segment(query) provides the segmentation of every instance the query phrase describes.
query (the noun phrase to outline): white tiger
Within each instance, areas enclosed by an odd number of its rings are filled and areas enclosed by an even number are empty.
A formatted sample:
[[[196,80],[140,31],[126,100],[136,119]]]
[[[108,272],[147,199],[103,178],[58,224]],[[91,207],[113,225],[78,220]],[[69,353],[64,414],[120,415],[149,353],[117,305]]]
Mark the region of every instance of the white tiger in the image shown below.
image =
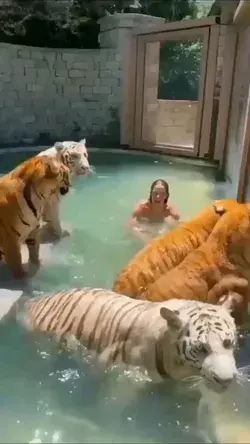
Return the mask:
[[[115,364],[144,367],[152,380],[158,381],[168,377],[179,380],[195,375],[201,375],[207,386],[217,390],[226,389],[237,376],[237,370],[234,355],[237,337],[235,322],[230,312],[235,303],[235,294],[229,295],[223,304],[217,306],[196,301],[178,300],[172,300],[156,303],[145,301],[137,301],[109,290],[94,288],[84,288],[64,291],[38,299],[29,300],[24,305],[24,309],[19,312],[19,320],[24,322],[27,329],[53,334],[60,341],[75,338],[82,345],[99,357],[100,362],[107,366]]]
[[[57,142],[51,147],[44,151],[40,152],[37,156],[50,156],[58,159],[70,169],[71,175],[70,179],[73,180],[78,176],[89,176],[93,172],[89,164],[88,157],[88,153],[86,147],[86,139],[84,138],[78,142],[72,141]],[[59,208],[61,196],[59,190],[57,193],[52,195],[50,199],[46,203],[43,214],[43,219],[47,224],[46,229],[58,238],[69,234],[66,230],[62,230],[60,219],[60,208]]]

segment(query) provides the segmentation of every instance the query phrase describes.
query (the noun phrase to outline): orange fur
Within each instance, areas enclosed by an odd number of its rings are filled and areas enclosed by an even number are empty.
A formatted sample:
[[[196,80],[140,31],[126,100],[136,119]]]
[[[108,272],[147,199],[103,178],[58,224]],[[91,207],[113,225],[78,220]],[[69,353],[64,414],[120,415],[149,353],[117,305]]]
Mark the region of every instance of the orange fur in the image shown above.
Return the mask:
[[[244,297],[239,298],[238,317],[238,323],[242,323],[239,318],[247,313],[247,305],[250,300],[249,284],[250,282],[250,204],[239,204],[235,208],[225,213],[217,223],[209,237],[199,248],[192,252],[175,268],[167,272],[154,282],[147,289],[142,295],[138,295],[140,299],[145,299],[153,301],[158,301],[167,300],[175,298],[180,299],[197,300],[213,304],[220,303],[227,293],[231,292],[235,292]]]
[[[6,263],[10,266],[15,277],[22,277],[26,275],[22,265],[21,248],[21,244],[26,241],[29,251],[30,262],[39,265],[39,244],[38,231],[39,223],[44,205],[49,196],[59,188],[63,192],[67,192],[69,188],[69,169],[60,162],[46,156],[42,157],[34,157],[24,162],[8,174],[4,176],[0,179],[0,248],[4,255]]]
[[[113,286],[113,290],[119,293],[132,297],[140,297],[147,287],[158,279],[163,274],[180,264],[183,259],[191,252],[200,246],[206,240],[222,214],[238,205],[236,200],[225,200],[217,201],[194,219],[180,226],[168,233],[155,239],[142,249],[119,274]]]

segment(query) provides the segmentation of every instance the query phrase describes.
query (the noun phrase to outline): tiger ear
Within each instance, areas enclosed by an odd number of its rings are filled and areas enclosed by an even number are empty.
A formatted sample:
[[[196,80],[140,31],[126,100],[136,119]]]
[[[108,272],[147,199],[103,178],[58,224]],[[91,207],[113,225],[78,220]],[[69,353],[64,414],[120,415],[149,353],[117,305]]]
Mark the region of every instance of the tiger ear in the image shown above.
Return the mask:
[[[63,142],[56,142],[54,145],[55,150],[56,148],[57,153],[60,153],[64,148]]]
[[[83,139],[78,142],[80,144],[86,145],[86,138]]]
[[[47,164],[45,168],[45,176],[43,176],[47,179],[52,179],[56,177],[59,174],[60,170],[60,164],[56,159],[52,158],[47,158],[48,160]]]
[[[213,208],[214,208],[216,214],[223,215],[226,211],[226,209],[222,206],[224,205],[222,205],[218,202],[220,201],[216,202],[213,204]]]
[[[179,311],[177,310],[171,310],[165,307],[161,307],[160,310],[160,314],[163,319],[167,321],[169,328],[173,329],[174,330],[180,330],[182,326],[182,322],[179,316]]]

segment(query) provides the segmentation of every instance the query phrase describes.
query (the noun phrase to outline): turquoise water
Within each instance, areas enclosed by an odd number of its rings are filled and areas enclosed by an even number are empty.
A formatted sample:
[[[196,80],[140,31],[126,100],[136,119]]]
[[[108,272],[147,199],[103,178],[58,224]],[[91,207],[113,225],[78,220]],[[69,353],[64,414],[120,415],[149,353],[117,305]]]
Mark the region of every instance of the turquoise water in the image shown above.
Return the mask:
[[[18,325],[1,326],[0,359],[0,442],[86,442],[122,442],[166,442],[200,442],[196,435],[195,425],[197,398],[176,389],[173,382],[157,386],[147,382],[142,386],[141,376],[128,378],[118,372],[101,373],[90,359],[79,359],[58,351],[55,345],[40,338],[30,338]],[[75,184],[73,192],[64,199],[62,206],[62,220],[73,229],[72,235],[53,248],[52,256],[46,259],[42,268],[32,280],[32,288],[37,291],[50,291],[68,287],[89,285],[109,288],[112,284],[116,274],[141,246],[140,242],[130,238],[125,226],[131,212],[138,200],[147,196],[151,182],[160,177],[169,181],[172,201],[178,206],[183,219],[189,218],[205,207],[215,196],[213,170],[169,162],[158,157],[127,154],[116,154],[99,151],[90,153],[90,162],[96,167],[96,175],[86,180],[80,178]],[[0,166],[2,175],[29,156],[25,152],[0,156]]]

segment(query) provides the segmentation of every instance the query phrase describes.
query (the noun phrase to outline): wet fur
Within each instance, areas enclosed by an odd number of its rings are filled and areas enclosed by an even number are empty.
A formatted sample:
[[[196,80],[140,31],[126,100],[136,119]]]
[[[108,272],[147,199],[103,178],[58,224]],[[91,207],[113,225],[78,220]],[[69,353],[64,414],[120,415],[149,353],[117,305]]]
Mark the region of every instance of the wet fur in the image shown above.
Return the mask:
[[[173,298],[195,300],[216,304],[230,291],[235,291],[243,296],[236,306],[235,317],[238,324],[242,324],[248,319],[247,314],[247,307],[250,300],[249,286],[250,280],[250,204],[239,204],[233,209],[225,213],[219,220],[206,241],[197,249],[188,255],[178,266],[164,274],[155,282],[149,286],[143,294],[138,296],[138,299],[146,299],[152,301],[159,301],[168,300]]]
[[[55,337],[60,343],[66,341],[68,347],[74,351],[78,342],[90,352],[98,356],[99,360],[105,366],[116,364],[122,364],[147,368],[151,378],[155,381],[170,377],[179,380],[194,374],[201,374],[214,382],[214,373],[204,367],[203,362],[214,353],[215,359],[219,355],[226,358],[230,355],[234,367],[233,349],[236,343],[236,329],[234,321],[230,314],[234,296],[221,306],[216,307],[198,302],[175,300],[154,304],[147,301],[136,301],[126,296],[122,296],[112,291],[98,288],[83,288],[67,290],[23,303],[23,308],[19,304],[19,309],[12,308],[12,313],[29,331],[46,333]],[[200,347],[205,344],[208,348],[208,355],[201,352]],[[230,347],[226,349],[225,341],[229,343]]]
[[[60,161],[69,168],[71,177],[71,182],[77,177],[79,170],[91,171],[88,159],[88,155],[86,147],[86,140],[84,139],[79,142],[70,141],[56,142],[54,146],[38,154],[37,158],[42,155],[46,156],[50,156]],[[62,229],[60,218],[60,203],[62,195],[59,191],[52,195],[47,201],[44,207],[43,216],[43,220],[46,224],[46,231],[53,236],[51,238],[60,238],[69,234],[67,231]]]
[[[200,246],[208,237],[215,225],[223,214],[228,210],[233,208],[238,205],[237,200],[218,200],[194,219],[166,234],[155,239],[142,249],[118,275],[114,284],[113,290],[119,293],[132,297],[140,297],[147,287],[168,271],[179,265],[188,254]]]
[[[39,225],[44,205],[46,200],[55,190],[60,188],[66,192],[69,190],[69,170],[62,163],[48,157],[30,158],[8,174],[4,176],[0,179],[0,250],[7,264],[12,270],[14,276],[18,278],[23,277],[27,274],[23,268],[22,264],[21,249],[21,243],[26,242],[29,252],[29,261],[37,266],[39,265]]]

